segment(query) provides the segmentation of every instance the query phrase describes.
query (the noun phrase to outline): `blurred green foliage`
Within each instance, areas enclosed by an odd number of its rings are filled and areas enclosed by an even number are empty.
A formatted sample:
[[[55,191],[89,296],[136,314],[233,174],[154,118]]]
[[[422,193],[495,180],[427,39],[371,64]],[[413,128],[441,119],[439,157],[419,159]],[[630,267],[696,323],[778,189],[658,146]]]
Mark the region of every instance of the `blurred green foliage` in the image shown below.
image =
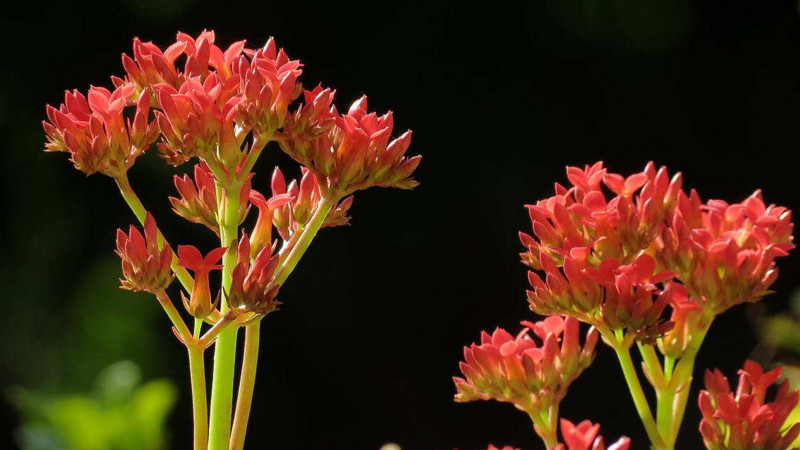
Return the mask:
[[[18,435],[21,448],[27,450],[59,449],[112,450],[166,449],[167,438],[165,421],[175,404],[178,389],[168,380],[156,380],[141,384],[141,372],[133,362],[121,361],[103,370],[98,377],[95,388],[87,394],[48,394],[22,388],[13,389],[10,395],[25,419]]]

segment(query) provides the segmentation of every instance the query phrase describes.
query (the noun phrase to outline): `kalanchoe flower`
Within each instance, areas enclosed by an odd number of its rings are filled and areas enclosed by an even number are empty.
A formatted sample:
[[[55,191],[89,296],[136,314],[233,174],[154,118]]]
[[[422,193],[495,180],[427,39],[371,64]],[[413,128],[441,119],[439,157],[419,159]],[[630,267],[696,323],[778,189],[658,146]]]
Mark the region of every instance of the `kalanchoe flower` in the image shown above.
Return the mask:
[[[260,138],[271,138],[274,132],[283,126],[289,116],[288,107],[300,94],[303,88],[297,81],[302,72],[300,61],[290,60],[283,49],[278,50],[274,41],[271,37],[263,48],[255,51],[248,51],[249,59],[243,56],[238,58],[233,67],[234,73],[240,81],[241,102],[237,106],[237,121],[254,130],[254,135]]]
[[[237,263],[232,272],[231,290],[227,298],[230,308],[237,311],[242,310],[264,315],[276,310],[280,302],[275,301],[280,286],[269,286],[278,263],[279,255],[271,255],[271,248],[264,248],[256,255],[254,260],[251,264],[250,238],[244,232],[238,244],[238,256]]]
[[[529,272],[529,281],[534,290],[528,291],[528,299],[532,310],[540,315],[560,314],[572,316],[591,324],[617,330],[631,330],[639,340],[650,341],[670,328],[670,322],[661,322],[662,313],[672,297],[670,288],[660,289],[656,285],[671,279],[672,274],[668,272],[658,272],[653,258],[645,253],[629,264],[622,265],[613,258],[605,258],[596,269],[586,261],[586,250],[573,247],[571,254],[563,257],[563,267],[559,269],[553,259],[544,250],[537,259],[543,268],[546,276],[545,281],[533,271]]]
[[[391,112],[379,117],[376,113],[368,113],[366,97],[362,97],[353,104],[347,114],[337,116],[328,136],[322,135],[310,143],[307,149],[290,140],[281,140],[282,148],[299,162],[307,162],[315,173],[326,178],[327,182],[322,188],[324,193],[331,189],[340,192],[348,193],[374,186],[383,186],[410,189],[419,184],[410,177],[420,162],[420,156],[408,158],[404,156],[410,144],[412,132],[408,131],[395,140],[390,140],[394,124]],[[326,104],[322,103],[320,109],[325,110]],[[324,91],[317,93],[324,99]]]
[[[746,361],[743,370],[739,370],[739,380],[736,392],[731,392],[727,379],[719,370],[706,371],[705,384],[707,390],[701,391],[699,399],[699,406],[703,416],[700,429],[705,445],[709,450],[752,449],[787,450],[800,433],[800,423],[785,424],[787,417],[797,404],[800,392],[789,390],[788,380],[784,380],[779,386],[772,402],[766,402],[767,390],[780,378],[781,367],[765,372],[756,362]]]
[[[288,239],[299,227],[307,223],[313,215],[322,197],[317,177],[309,170],[304,167],[301,170],[301,179],[299,183],[294,180],[287,185],[284,177],[280,169],[276,167],[272,179],[271,186],[273,199],[286,194],[293,200],[276,208],[272,214],[274,224],[279,234],[284,240]],[[350,218],[347,214],[352,204],[352,195],[341,201],[330,210],[323,223],[323,227],[329,227],[345,225],[349,223]]]
[[[250,251],[249,256],[253,258],[264,249],[272,249],[272,237],[273,219],[275,211],[293,200],[292,195],[287,193],[272,196],[268,200],[259,192],[252,190],[249,197],[250,202],[258,208],[258,216],[250,241]],[[278,169],[276,168],[276,174]]]
[[[196,247],[189,245],[178,246],[178,265],[194,272],[194,279],[193,288],[189,299],[187,300],[182,291],[181,294],[186,310],[193,316],[197,318],[204,318],[210,314],[216,306],[219,299],[219,293],[216,298],[212,303],[209,282],[209,272],[213,270],[219,270],[223,268],[218,263],[227,249],[223,248],[217,248],[210,251],[204,259]]]
[[[203,81],[198,77],[188,79],[178,90],[167,84],[159,84],[152,87],[163,111],[156,111],[156,118],[164,140],[157,146],[169,164],[178,165],[194,157],[199,157],[208,160],[213,159],[221,161],[229,168],[235,168],[241,160],[241,153],[235,133],[232,117],[239,99],[235,92],[239,82],[234,78],[224,80],[215,74],[211,74]]]
[[[561,444],[554,450],[627,450],[630,446],[630,439],[626,437],[622,437],[616,442],[608,447],[606,447],[602,436],[599,436],[600,424],[593,424],[587,420],[582,421],[576,425],[565,419],[561,419],[560,426],[564,444]]]
[[[294,113],[289,116],[281,132],[277,137],[283,150],[300,164],[308,167],[313,165],[315,156],[318,164],[323,166],[330,163],[330,133],[335,125],[338,114],[336,107],[332,104],[336,90],[324,89],[319,85],[310,91],[306,90],[303,92],[305,104],[298,106]]]
[[[497,447],[493,445],[489,445],[486,450],[521,450],[511,446]]]
[[[480,344],[474,344],[464,349],[465,361],[459,364],[465,378],[453,378],[457,389],[456,401],[492,400],[511,403],[517,408],[526,412],[535,419],[559,403],[566,393],[570,384],[592,361],[598,335],[594,328],[589,330],[582,348],[579,341],[579,323],[576,319],[552,316],[538,323],[523,323],[529,326],[515,336],[499,328],[491,335],[483,331]],[[535,427],[538,433],[546,432],[537,423]],[[542,344],[529,335],[531,330]]]
[[[187,56],[184,69],[184,74],[187,78],[198,77],[203,81],[210,73],[209,68],[213,68],[215,73],[223,79],[231,77],[232,73],[231,66],[238,58],[244,49],[245,41],[241,40],[233,43],[224,52],[214,44],[216,34],[212,31],[204,30],[196,39],[182,32],[177,33],[177,42],[183,44],[184,52]]]
[[[112,92],[102,88],[93,87],[89,89],[88,98],[76,90],[65,94],[65,102],[57,109],[47,105],[47,115],[50,122],[44,121],[43,126],[48,137],[45,151],[59,151],[68,152],[75,167],[89,175],[98,172],[115,177],[128,169],[139,155],[143,153],[157,138],[158,130],[154,123],[148,123],[148,117],[150,104],[148,96],[141,96],[135,107],[136,111],[132,122],[125,119],[123,113],[134,92],[134,85],[128,84],[119,87]]]
[[[170,267],[172,260],[172,251],[167,243],[159,250],[158,241],[158,231],[153,216],[148,212],[146,216],[144,231],[144,238],[137,228],[131,226],[127,235],[121,230],[117,229],[116,252],[121,260],[123,277],[120,281],[122,288],[135,291],[147,291],[153,293],[165,289],[172,282],[173,276]]]
[[[681,195],[678,205],[671,217],[671,226],[662,233],[663,248],[659,253],[663,264],[674,269],[679,279],[685,283],[691,295],[709,303],[709,307],[717,314],[739,303],[759,301],[767,292],[779,273],[774,259],[787,255],[793,247],[791,211],[783,207],[764,204],[761,193],[757,191],[741,203],[729,204],[720,200],[711,200],[703,206],[697,193],[693,191],[689,196]]]
[[[676,201],[681,188],[682,180],[680,173],[670,179],[665,168],[656,170],[653,163],[649,163],[643,172],[625,178],[620,175],[609,173],[600,162],[582,169],[571,167],[567,168],[567,175],[572,185],[569,189],[556,183],[555,196],[527,206],[532,224],[533,236],[525,233],[520,233],[520,238],[527,251],[521,254],[524,263],[537,271],[542,268],[538,258],[543,253],[548,255],[560,266],[567,255],[576,247],[585,254],[590,264],[597,266],[604,258],[614,258],[622,264],[627,264],[653,243],[664,226],[664,218]],[[617,196],[608,198],[602,188],[603,184]]]
[[[151,42],[142,42],[137,38],[133,39],[133,59],[126,54],[122,54],[122,63],[129,81],[134,83],[138,92],[147,92],[153,85],[161,83],[167,84],[177,89],[185,78],[175,67],[175,60],[184,53],[186,46],[184,42],[176,42],[163,51],[157,46]],[[116,86],[125,83],[124,79],[112,78]]]
[[[192,222],[202,224],[219,235],[219,230],[217,220],[217,214],[218,208],[214,176],[205,162],[201,161],[194,166],[194,180],[187,174],[180,176],[174,176],[174,182],[180,197],[168,197],[174,212]],[[248,179],[243,185],[240,194],[239,205],[240,225],[244,220],[248,211],[248,197],[251,191],[251,183]]]

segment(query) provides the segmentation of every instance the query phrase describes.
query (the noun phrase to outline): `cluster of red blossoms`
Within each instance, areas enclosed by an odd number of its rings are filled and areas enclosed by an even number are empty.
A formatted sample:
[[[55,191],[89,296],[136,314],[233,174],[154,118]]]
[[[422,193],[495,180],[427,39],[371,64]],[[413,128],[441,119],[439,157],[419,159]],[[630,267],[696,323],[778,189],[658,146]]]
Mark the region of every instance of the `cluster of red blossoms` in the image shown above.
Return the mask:
[[[392,141],[393,121],[391,112],[381,116],[368,112],[366,98],[357,100],[346,114],[339,114],[332,104],[335,91],[318,87],[304,94],[305,104],[291,110],[292,103],[304,92],[299,81],[302,64],[289,58],[271,39],[261,49],[248,49],[242,40],[223,50],[215,44],[214,32],[203,32],[196,39],[179,32],[176,44],[163,51],[151,43],[134,40],[133,57],[122,55],[126,77],[111,77],[117,89],[112,92],[102,88],[90,88],[88,99],[78,92],[67,92],[64,103],[58,108],[48,107],[48,120],[43,123],[48,137],[47,150],[67,152],[78,169],[88,174],[99,172],[114,176],[130,167],[136,158],[161,136],[158,148],[167,161],[176,165],[198,156],[214,169],[218,164],[221,173],[239,172],[249,154],[275,139],[285,151],[314,174],[324,195],[330,190],[345,194],[372,186],[414,187],[417,183],[410,178],[421,157],[405,158],[411,137],[410,131]],[[133,123],[124,119],[129,109],[135,110]],[[247,134],[252,134],[252,142],[246,143]],[[182,69],[177,63],[183,56],[184,62]]]
[[[456,401],[492,400],[511,403],[518,409],[527,413],[533,419],[536,431],[545,438],[555,434],[558,405],[566,394],[569,386],[590,364],[593,359],[598,336],[596,329],[590,329],[582,347],[579,338],[579,323],[575,318],[552,316],[540,322],[523,322],[524,328],[515,336],[498,327],[491,336],[484,331],[481,336],[481,343],[464,348],[464,361],[459,364],[465,378],[453,378],[457,389]],[[531,330],[539,342],[530,335]]]
[[[563,443],[558,444],[553,450],[628,450],[630,446],[630,438],[623,437],[606,448],[603,437],[599,435],[600,424],[593,424],[587,420],[583,421],[576,425],[565,419],[560,419],[560,427]],[[499,448],[491,444],[486,450],[521,450],[510,446]]]
[[[527,206],[534,234],[519,233],[526,250],[521,256],[524,263],[534,270],[528,274],[532,290],[527,293],[531,309],[540,314],[559,314],[572,316],[605,330],[631,331],[639,340],[650,341],[672,330],[678,330],[668,339],[670,352],[679,353],[686,343],[681,337],[685,328],[681,321],[698,320],[699,309],[715,315],[738,303],[758,301],[765,294],[778,275],[775,260],[793,248],[791,213],[786,208],[765,205],[758,191],[738,205],[715,200],[703,204],[694,190],[687,194],[682,190],[682,178],[679,173],[670,178],[665,167],[658,169],[650,162],[643,172],[626,177],[608,172],[600,162],[582,169],[573,167],[567,169],[569,188],[556,183],[555,196]],[[672,307],[672,321],[663,321],[661,315],[668,306]]]
[[[699,406],[703,416],[700,429],[706,447],[710,450],[749,449],[789,449],[794,440],[800,435],[800,423],[786,424],[787,418],[798,403],[800,392],[789,390],[789,381],[785,380],[780,384],[771,402],[767,402],[767,390],[779,380],[782,371],[780,367],[764,372],[761,366],[754,362],[748,360],[739,372],[739,381],[735,393],[731,392],[728,381],[719,370],[707,371],[705,377],[706,390],[702,391],[699,398]]]

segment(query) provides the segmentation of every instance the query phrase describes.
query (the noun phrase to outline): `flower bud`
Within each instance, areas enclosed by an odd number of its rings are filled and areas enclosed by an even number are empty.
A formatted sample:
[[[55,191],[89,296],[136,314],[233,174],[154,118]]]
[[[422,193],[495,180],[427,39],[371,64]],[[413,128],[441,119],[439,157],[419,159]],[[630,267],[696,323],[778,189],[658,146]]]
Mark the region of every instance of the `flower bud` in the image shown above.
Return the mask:
[[[172,251],[167,243],[160,250],[158,246],[158,231],[153,216],[148,212],[146,217],[143,237],[137,228],[131,226],[127,235],[121,230],[117,229],[116,252],[121,260],[123,277],[120,281],[122,288],[135,291],[147,291],[153,293],[165,289],[171,282],[173,278],[170,266],[172,259]]]

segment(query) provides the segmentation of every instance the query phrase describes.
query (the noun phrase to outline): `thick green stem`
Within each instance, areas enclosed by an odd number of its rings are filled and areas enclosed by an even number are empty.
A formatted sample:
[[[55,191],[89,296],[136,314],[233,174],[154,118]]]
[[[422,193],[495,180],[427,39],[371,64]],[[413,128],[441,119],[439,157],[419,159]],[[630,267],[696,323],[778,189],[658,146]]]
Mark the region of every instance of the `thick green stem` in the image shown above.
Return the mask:
[[[194,445],[194,450],[206,450],[208,447],[208,411],[203,348],[193,341],[192,345],[187,345],[189,356],[190,375],[191,383],[193,411],[194,427],[193,439]]]
[[[227,450],[230,437],[237,334],[239,327],[226,327],[216,338],[211,396],[211,404],[209,442],[209,450]],[[221,245],[228,248],[223,258],[222,285],[223,292],[230,292],[232,268],[236,263],[236,241],[238,233],[239,213],[239,198],[241,186],[229,183],[223,187],[224,200],[220,202],[220,229]],[[223,298],[219,309],[224,316],[228,311],[227,298]]]
[[[126,172],[123,172],[114,178],[117,184],[121,194],[128,205],[141,224],[144,225],[147,211],[141,201],[132,189]],[[191,276],[185,268],[178,266],[177,262],[178,260],[177,256],[173,251],[171,267],[186,291],[191,292],[193,284],[193,280]],[[158,232],[158,239],[159,247],[162,248],[166,241],[160,230]]]
[[[552,409],[547,417],[543,416],[539,410],[534,410],[528,411],[528,413],[535,426],[535,431],[542,440],[548,450],[555,449],[559,443],[557,437],[557,427],[555,423],[557,419],[558,412],[557,405],[554,410]]]
[[[670,449],[664,443],[659,433],[647,399],[642,389],[639,378],[631,358],[629,345],[625,345],[620,340],[616,340],[615,345],[612,346],[616,353],[626,381],[637,411],[643,423],[652,445],[653,449],[662,450]]]
[[[245,327],[245,342],[241,372],[235,413],[229,449],[232,450],[242,450],[244,447],[245,438],[255,385],[258,359],[258,355],[260,336],[260,319],[250,324]]]

